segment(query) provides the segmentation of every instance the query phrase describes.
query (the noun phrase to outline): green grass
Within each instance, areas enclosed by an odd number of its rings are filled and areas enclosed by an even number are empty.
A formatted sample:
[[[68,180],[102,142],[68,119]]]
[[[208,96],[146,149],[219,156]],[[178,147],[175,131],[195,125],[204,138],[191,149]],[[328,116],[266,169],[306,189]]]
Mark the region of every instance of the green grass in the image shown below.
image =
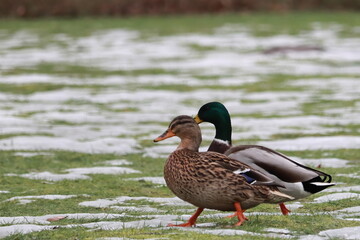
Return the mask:
[[[151,75],[172,74],[176,74],[176,71],[168,71],[164,69],[158,68],[145,69],[127,70],[106,70],[95,67],[91,67],[75,65],[70,65],[66,63],[41,63],[33,67],[14,68],[9,70],[3,71],[3,75],[9,75],[32,74],[50,74],[56,76],[66,76],[80,78],[85,78],[85,84],[86,82],[86,78],[91,77],[93,78],[111,76],[139,76],[147,74]]]
[[[360,25],[360,21],[356,12],[338,12],[335,14],[331,12],[300,12],[287,14],[271,13],[240,14],[198,15],[169,16],[165,17],[150,16],[144,17],[112,18],[86,18],[64,19],[30,19],[26,20],[8,19],[3,19],[0,22],[0,29],[5,29],[11,32],[17,31],[20,29],[34,30],[48,36],[52,34],[64,33],[74,37],[78,37],[91,34],[95,31],[99,31],[117,28],[124,28],[132,30],[140,30],[144,36],[159,35],[168,35],[188,33],[208,33],[212,32],[214,28],[223,26],[225,24],[239,24],[249,26],[258,36],[265,36],[282,33],[297,34],[301,32],[312,28],[312,23],[316,22],[327,25],[335,23],[342,23],[345,27],[340,31],[347,35],[354,34],[350,29]]]

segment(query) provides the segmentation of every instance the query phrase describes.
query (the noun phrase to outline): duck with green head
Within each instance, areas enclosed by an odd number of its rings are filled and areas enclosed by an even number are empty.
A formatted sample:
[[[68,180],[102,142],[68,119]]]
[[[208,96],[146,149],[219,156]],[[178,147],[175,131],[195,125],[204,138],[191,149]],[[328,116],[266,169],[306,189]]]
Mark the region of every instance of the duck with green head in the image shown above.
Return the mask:
[[[277,203],[293,199],[292,197],[280,192],[278,189],[282,185],[256,170],[239,161],[230,158],[223,154],[212,152],[198,152],[202,139],[200,128],[193,118],[184,114],[173,119],[165,132],[154,140],[156,142],[175,136],[179,137],[181,140],[177,148],[167,159],[164,168],[164,178],[167,185],[174,194],[183,200],[194,205],[198,208],[194,215],[190,218],[188,222],[178,225],[170,224],[167,226],[189,227],[195,225],[196,219],[205,208],[225,211],[236,211],[235,215],[238,219],[236,226],[240,225],[247,219],[243,213],[246,209],[252,208],[262,203]]]
[[[279,188],[280,191],[296,199],[300,199],[321,191],[328,187],[335,185],[331,181],[332,177],[328,174],[302,165],[292,160],[283,154],[263,146],[255,145],[246,145],[232,146],[232,141],[231,137],[232,131],[231,121],[229,113],[225,106],[219,102],[209,102],[201,107],[194,119],[197,123],[206,122],[212,123],[215,127],[215,137],[207,151],[212,151],[225,154],[230,158],[235,159],[261,172],[270,178],[280,183],[284,186]],[[290,212],[283,203],[279,203],[281,211],[285,216]]]

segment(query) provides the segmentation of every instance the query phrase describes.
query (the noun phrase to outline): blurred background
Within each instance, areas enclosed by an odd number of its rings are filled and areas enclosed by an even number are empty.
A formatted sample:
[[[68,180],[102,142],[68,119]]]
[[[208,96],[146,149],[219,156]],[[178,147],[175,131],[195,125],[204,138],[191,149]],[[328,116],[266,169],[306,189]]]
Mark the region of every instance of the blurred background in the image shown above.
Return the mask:
[[[325,10],[348,11],[356,11],[360,10],[360,2],[357,0],[303,0],[299,1],[293,0],[277,0],[273,1],[261,0],[213,0],[209,1],[205,0],[138,0],[134,1],[130,0],[93,0],[89,1],[85,0],[38,0],[35,2],[31,0],[0,0],[0,17],[44,17],[55,16],[68,17],[91,16],[123,16],[146,15],[192,14],[197,13],[218,13],[231,12],[272,11],[277,12]]]

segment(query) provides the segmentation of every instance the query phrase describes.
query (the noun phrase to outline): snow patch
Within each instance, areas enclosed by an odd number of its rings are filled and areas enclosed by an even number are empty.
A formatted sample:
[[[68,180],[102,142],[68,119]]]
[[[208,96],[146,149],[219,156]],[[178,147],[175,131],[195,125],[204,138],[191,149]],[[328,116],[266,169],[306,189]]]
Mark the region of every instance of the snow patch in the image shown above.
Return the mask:
[[[322,203],[334,201],[338,201],[339,200],[353,198],[358,199],[360,198],[360,194],[355,193],[351,193],[348,192],[344,193],[338,193],[330,194],[316,198],[314,199],[314,203]]]
[[[77,197],[77,195],[40,195],[36,196],[19,196],[10,198],[4,201],[11,201],[18,200],[20,204],[26,204],[31,202],[35,200],[36,199],[42,199],[53,200],[66,199],[70,198]]]
[[[327,239],[341,238],[342,239],[359,239],[360,237],[360,226],[356,226],[358,227],[348,227],[337,229],[333,229],[322,231],[318,234],[321,236],[326,238]]]
[[[304,137],[293,139],[282,140],[268,141],[262,141],[258,142],[259,145],[263,145],[271,148],[290,151],[313,150],[324,150],[347,149],[357,149],[360,145],[360,137],[354,136],[328,136],[324,137]]]
[[[132,162],[129,161],[124,159],[116,159],[114,160],[110,160],[103,162],[107,165],[117,166],[126,165],[132,165]]]
[[[138,152],[134,149],[137,145],[136,140],[132,139],[106,138],[91,141],[83,142],[73,140],[65,138],[54,137],[38,136],[25,136],[23,137],[14,137],[0,140],[0,150],[31,150],[35,151],[42,150],[59,150],[80,152],[89,153],[116,153],[121,154],[134,153]]]
[[[91,179],[87,174],[101,174],[116,175],[136,173],[140,173],[140,171],[125,167],[92,167],[88,168],[75,168],[64,170],[69,173],[62,174],[58,174],[49,172],[34,172],[23,174],[5,174],[8,176],[17,176],[32,179],[38,180],[57,181],[68,180]]]
[[[150,182],[154,184],[166,185],[165,179],[162,177],[141,177],[137,178],[130,178],[127,180],[141,181],[145,181]]]
[[[175,206],[173,205],[180,206],[191,206],[193,205],[187,203],[176,197],[170,198],[165,198],[145,197],[136,197],[123,196],[113,199],[100,199],[92,201],[85,201],[78,204],[82,206],[101,208],[107,207],[118,204],[122,204],[128,201],[136,200],[144,200],[152,202],[161,203],[159,204],[164,205]]]
[[[319,167],[330,168],[336,168],[351,167],[348,165],[349,161],[341,159],[335,158],[330,158],[312,159],[306,159],[295,157],[291,157],[291,159],[305,165],[313,167]]]

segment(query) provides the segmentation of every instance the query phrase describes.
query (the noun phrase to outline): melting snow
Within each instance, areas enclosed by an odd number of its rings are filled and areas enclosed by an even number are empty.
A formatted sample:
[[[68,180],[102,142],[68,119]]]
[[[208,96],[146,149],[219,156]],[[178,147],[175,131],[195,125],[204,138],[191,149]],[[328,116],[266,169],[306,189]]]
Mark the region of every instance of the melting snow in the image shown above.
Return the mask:
[[[354,136],[328,136],[326,137],[302,137],[295,139],[282,140],[268,141],[262,141],[258,142],[259,145],[263,145],[272,148],[276,149],[292,151],[292,150],[296,151],[307,150],[322,150],[345,149],[357,149],[360,145],[360,137]]]
[[[336,193],[330,194],[316,198],[314,200],[315,203],[322,203],[327,202],[336,201],[344,199],[353,198],[358,199],[360,198],[360,194],[355,193],[351,193],[348,192],[344,193]]]
[[[49,230],[54,228],[54,226],[42,226],[30,224],[20,224],[22,225],[18,225],[4,226],[0,227],[0,238],[4,238],[11,235],[16,234],[25,234],[33,232],[41,231],[45,230]]]
[[[110,160],[103,162],[107,165],[119,166],[120,165],[130,165],[133,163],[124,159],[116,159],[114,160]]]
[[[40,216],[26,216],[4,217],[0,217],[0,225],[17,224],[23,224],[27,223],[36,224],[49,224],[52,223],[46,219],[57,217],[65,217],[68,219],[111,219],[123,217],[126,215],[124,214],[120,214],[98,213],[70,213],[68,214],[52,214]]]
[[[322,231],[318,234],[321,236],[326,238],[327,239],[339,238],[344,239],[359,239],[360,237],[360,232],[359,234],[360,229],[360,226],[356,227],[347,227],[339,229],[334,229]]]
[[[353,186],[339,187],[334,187],[328,188],[322,191],[323,192],[350,192],[354,191],[356,192],[360,192],[360,187],[358,184],[357,186]]]
[[[66,84],[67,88],[24,95],[20,94],[0,93],[0,100],[3,106],[0,110],[0,134],[19,135],[0,139],[0,150],[37,151],[36,153],[15,153],[25,157],[47,153],[38,151],[60,150],[90,153],[113,153],[121,155],[140,152],[138,142],[152,139],[165,130],[161,122],[167,122],[176,115],[185,114],[193,115],[203,103],[210,101],[222,101],[233,116],[234,139],[253,138],[261,140],[258,144],[281,150],[303,150],[359,148],[360,138],[356,136],[303,137],[292,139],[269,141],[274,134],[329,134],[342,130],[344,125],[360,123],[360,105],[324,109],[319,116],[303,116],[302,105],[311,101],[315,98],[339,100],[359,100],[358,80],[351,75],[360,75],[360,69],[355,63],[360,62],[359,41],[355,38],[342,38],[338,36],[339,26],[326,27],[315,24],[312,30],[296,36],[286,35],[254,37],[249,29],[237,26],[225,26],[208,35],[196,34],[156,37],[146,41],[139,40],[137,31],[115,30],[97,32],[89,36],[74,39],[64,35],[56,35],[58,41],[68,43],[61,46],[50,44],[40,48],[21,48],[29,44],[36,46],[40,39],[38,35],[23,30],[0,39],[1,58],[0,64],[4,70],[20,67],[33,67],[40,63],[64,63],[110,70],[150,69],[154,67],[182,72],[177,75],[112,76],[100,78],[78,78],[55,76],[43,74],[9,75],[0,77],[0,83],[13,84],[44,83],[61,85]],[[111,174],[140,173],[136,170],[119,166],[132,164],[122,159],[105,161],[106,167],[66,169],[66,173],[34,172],[17,175],[12,173],[7,175],[54,181],[69,179],[89,179],[89,174]],[[309,78],[289,80],[286,84],[307,89],[296,91],[267,91],[250,93],[239,90],[238,86],[263,80],[262,75],[274,74],[319,75],[352,74],[347,77],[321,78]],[[122,211],[132,211],[137,210],[155,212],[160,210],[146,206],[135,206],[126,201],[146,200],[165,205],[190,206],[177,198],[124,197],[81,202],[80,206],[107,207]],[[171,215],[151,215],[145,220],[126,222],[110,222],[106,221],[67,225],[63,227],[81,226],[92,229],[121,229],[127,227],[157,227],[164,226],[173,221],[190,217]],[[44,217],[0,217],[0,224],[20,224],[0,227],[0,238],[16,233],[29,233],[53,228]],[[215,225],[206,222],[197,228],[180,229],[219,235],[240,235],[247,234],[268,237],[290,237],[287,229],[266,229],[272,233],[262,234],[233,229],[204,229]],[[351,198],[359,199],[360,194],[348,192],[359,191],[359,185],[340,188],[330,188],[323,191],[336,193],[316,198],[313,202],[318,203]],[[294,46],[305,45],[310,42],[321,42],[322,51],[302,52],[287,52],[279,54],[264,54],[258,49],[267,49],[280,46]],[[303,236],[303,239],[320,239],[335,238],[358,239],[359,227],[323,231],[313,236]],[[144,157],[165,158],[175,149],[178,140],[173,139],[164,144],[155,145],[141,150]],[[165,84],[173,85],[182,84],[189,86],[231,86],[231,90],[208,88],[184,92],[165,90],[147,90],[146,86],[160,86]],[[306,165],[328,167],[348,167],[348,160],[328,158],[324,159],[301,159]],[[7,200],[17,200],[24,203],[37,199],[65,199],[76,195],[16,196]],[[359,208],[353,207],[335,212],[339,218],[348,220],[359,215]],[[70,217],[109,219],[123,216],[123,214],[99,215],[65,214]],[[212,125],[202,125],[204,140],[212,140],[214,135]],[[216,51],[206,51],[200,54],[189,46],[194,45],[215,47]],[[141,177],[131,179],[149,181],[158,184],[165,184],[162,177]],[[197,73],[224,76],[218,79],[202,79],[194,77]],[[238,117],[243,114],[275,115],[279,117],[263,118]],[[97,91],[75,87],[86,84],[101,86]],[[301,207],[301,203],[286,204],[291,210]],[[326,62],[340,63],[341,67],[335,68]],[[358,178],[359,174],[337,175]],[[273,214],[253,212],[249,215]],[[97,106],[107,105],[108,111]],[[197,104],[183,104],[190,101]]]
[[[304,159],[296,157],[292,157],[290,158],[305,165],[313,167],[317,167],[332,168],[337,168],[350,167],[348,164],[349,161],[341,159],[335,158],[331,158],[313,159]]]
[[[337,176],[340,176],[353,178],[360,179],[360,175],[355,173],[351,174],[337,174]]]
[[[139,180],[151,182],[155,184],[166,185],[165,179],[162,177],[140,177],[138,178],[131,178],[128,180],[132,180],[139,181]]]
[[[121,204],[127,201],[138,200],[143,200],[160,203],[160,204],[165,205],[189,206],[193,206],[192,205],[187,203],[176,197],[170,198],[165,198],[145,197],[134,197],[123,196],[113,199],[100,199],[92,201],[87,201],[79,203],[79,205],[83,206],[101,208],[107,207],[118,204]]]
[[[115,175],[135,173],[140,173],[140,171],[129,168],[123,167],[92,167],[88,168],[75,168],[64,170],[69,173],[61,174],[57,174],[49,172],[34,172],[23,174],[5,174],[8,176],[18,176],[31,179],[41,180],[54,181],[70,180],[87,179],[91,179],[87,174],[106,174]]]
[[[29,157],[31,157],[41,155],[53,155],[52,153],[48,152],[18,152],[13,154],[16,156]]]
[[[70,198],[77,197],[77,195],[40,195],[36,196],[19,196],[10,198],[5,201],[12,201],[16,200],[19,201],[20,204],[27,204],[32,202],[36,199],[44,199],[53,200],[66,199]]]
[[[52,137],[38,136],[25,136],[23,137],[14,137],[0,140],[0,150],[60,150],[80,152],[91,153],[117,153],[121,154],[132,153],[134,152],[134,147],[138,145],[135,140],[131,139],[107,138],[84,142],[77,141],[65,138]]]

